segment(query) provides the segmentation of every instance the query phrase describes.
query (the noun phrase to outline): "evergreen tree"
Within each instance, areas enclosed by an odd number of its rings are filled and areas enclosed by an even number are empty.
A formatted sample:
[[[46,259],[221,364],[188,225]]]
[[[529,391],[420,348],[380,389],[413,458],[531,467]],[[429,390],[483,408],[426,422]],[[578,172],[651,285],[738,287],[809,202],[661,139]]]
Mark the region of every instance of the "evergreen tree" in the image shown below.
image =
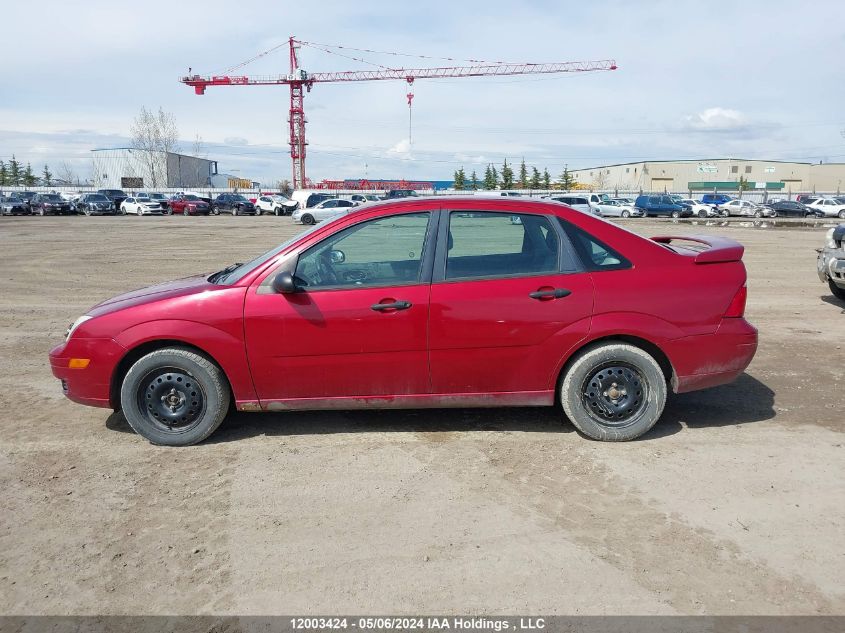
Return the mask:
[[[496,184],[493,175],[492,171],[492,167],[489,163],[485,169],[483,184],[483,188],[488,190],[495,189]]]
[[[28,162],[22,176],[23,186],[31,187],[35,185],[37,181],[37,177],[35,176],[29,163]]]
[[[569,171],[566,166],[559,179],[559,183],[562,189],[566,190],[570,190],[577,180],[575,179]]]
[[[530,184],[531,189],[539,189],[541,185],[541,175],[539,171],[536,167],[532,167],[532,174]]]
[[[551,189],[551,177],[549,172],[547,168],[544,168],[543,176],[542,178],[543,184],[543,188],[547,190]]]
[[[505,158],[502,168],[501,177],[501,189],[513,189],[514,185],[514,174],[512,168],[508,164]]]
[[[9,175],[8,177],[8,172],[7,167],[5,161],[0,160],[0,186],[11,184],[8,181]]]
[[[526,189],[529,183],[528,178],[527,168],[523,157],[520,166],[519,175],[518,188],[522,189]]]
[[[749,189],[749,183],[747,179],[742,176],[741,175],[739,181],[738,186],[740,193]]]
[[[14,186],[19,186],[21,183],[21,178],[20,163],[16,159],[13,154],[9,164],[9,171],[8,180],[7,184]]]
[[[495,166],[491,164],[492,187],[491,185],[490,189],[494,189],[494,190],[498,187],[499,177],[498,171]]]
[[[462,167],[454,173],[454,190],[464,190],[466,182],[465,172],[463,167]]]
[[[45,163],[44,168],[42,174],[42,178],[45,186],[49,186],[52,184],[52,180],[53,174],[49,170],[48,166]]]
[[[470,184],[472,190],[478,190],[478,181],[477,177],[476,172],[474,169],[471,174],[471,180]]]

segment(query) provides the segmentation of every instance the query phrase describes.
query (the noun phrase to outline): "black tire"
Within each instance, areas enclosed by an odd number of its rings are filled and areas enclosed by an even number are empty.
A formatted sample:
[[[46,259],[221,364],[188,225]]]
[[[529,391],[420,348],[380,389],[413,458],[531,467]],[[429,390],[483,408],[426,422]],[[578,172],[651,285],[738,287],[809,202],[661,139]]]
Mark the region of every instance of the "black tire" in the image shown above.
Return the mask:
[[[706,210],[700,210],[698,213],[698,217],[704,219],[706,219],[708,214]]]
[[[163,215],[172,215],[173,213],[173,211],[170,207],[163,209],[162,212]]]
[[[671,213],[671,217],[674,218],[679,218],[680,216],[680,212],[676,211],[674,211]]]
[[[838,217],[841,219],[845,219],[845,210],[841,210],[838,214]]]
[[[756,218],[760,218],[762,217],[762,213],[761,211],[757,211],[754,213],[754,217]]]
[[[622,343],[610,343],[595,346],[584,351],[571,363],[562,381],[560,391],[561,402],[566,416],[581,433],[593,439],[604,441],[624,441],[634,439],[649,431],[661,416],[667,398],[667,383],[660,366],[652,356],[638,347]],[[618,396],[615,401],[611,400],[612,395]]]
[[[176,347],[157,350],[139,359],[128,371],[121,386],[120,399],[124,416],[134,431],[154,444],[170,446],[188,446],[202,441],[214,432],[226,417],[230,401],[228,384],[223,373],[213,362],[189,349]]]
[[[315,224],[315,220],[313,216],[310,214],[304,214],[301,218],[301,220],[302,224],[307,225],[311,225]]]
[[[829,288],[832,294],[841,301],[845,301],[845,289],[839,287],[830,279],[828,279]]]
[[[769,216],[771,218],[776,218],[778,217],[778,213],[774,210],[772,210]]]
[[[188,216],[190,215],[187,205],[183,210],[183,216]]]
[[[630,217],[630,213],[626,210],[623,210],[621,214],[621,217],[626,218]]]
[[[282,215],[281,208],[277,206],[276,208],[275,206],[274,212],[277,217],[281,215]]]
[[[239,206],[235,206],[232,210],[232,214],[233,216],[237,216],[240,215],[240,208]]]
[[[220,211],[219,208],[216,207],[212,207],[211,213],[214,215],[220,215]]]

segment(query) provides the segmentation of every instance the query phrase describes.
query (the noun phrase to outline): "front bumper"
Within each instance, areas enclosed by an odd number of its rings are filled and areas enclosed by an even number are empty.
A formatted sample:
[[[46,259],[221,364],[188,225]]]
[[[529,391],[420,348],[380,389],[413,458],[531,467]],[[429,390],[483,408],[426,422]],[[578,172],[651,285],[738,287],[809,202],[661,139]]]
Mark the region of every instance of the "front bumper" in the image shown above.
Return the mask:
[[[825,282],[829,280],[839,287],[845,288],[845,249],[833,249],[827,247],[818,252],[817,263],[817,271],[820,281]]]
[[[81,338],[72,336],[68,341],[52,349],[48,354],[53,375],[61,381],[64,395],[73,401],[84,405],[108,408],[112,407],[111,397],[111,381],[115,368],[127,350],[112,339],[94,338]],[[90,359],[87,367],[80,369],[70,368],[69,363],[71,358],[80,359]]]

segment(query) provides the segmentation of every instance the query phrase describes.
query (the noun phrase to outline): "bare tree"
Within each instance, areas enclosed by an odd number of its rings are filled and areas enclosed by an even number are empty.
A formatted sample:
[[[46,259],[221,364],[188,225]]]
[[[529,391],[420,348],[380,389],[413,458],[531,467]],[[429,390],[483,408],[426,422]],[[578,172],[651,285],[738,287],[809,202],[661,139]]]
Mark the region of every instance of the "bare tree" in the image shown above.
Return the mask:
[[[76,174],[71,164],[64,160],[59,166],[57,172],[57,178],[62,181],[68,184],[73,184],[78,181]]]
[[[277,182],[277,187],[280,192],[288,196],[292,194],[293,190],[290,181],[286,179],[282,179]]]
[[[200,158],[207,158],[206,146],[202,137],[196,133],[192,148],[192,156]]]
[[[140,152],[140,160],[151,179],[150,183],[145,182],[143,186],[158,187],[167,185],[166,158],[162,153],[171,152],[177,153],[180,149],[179,144],[178,131],[173,114],[164,111],[160,106],[156,114],[142,107],[140,113],[134,120],[130,128],[133,148]]]

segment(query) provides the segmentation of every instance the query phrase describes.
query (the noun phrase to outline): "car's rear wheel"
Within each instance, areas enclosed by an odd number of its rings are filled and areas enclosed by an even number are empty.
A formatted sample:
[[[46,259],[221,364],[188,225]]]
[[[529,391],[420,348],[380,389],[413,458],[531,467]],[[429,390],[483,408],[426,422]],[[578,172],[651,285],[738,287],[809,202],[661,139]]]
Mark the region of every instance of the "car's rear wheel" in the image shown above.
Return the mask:
[[[831,293],[837,298],[845,302],[845,289],[839,287],[830,279],[828,279],[828,282]]]
[[[755,211],[754,213],[754,217],[757,218],[761,218],[762,216],[762,212],[760,211]]]
[[[274,212],[276,216],[278,216],[282,215],[282,212],[280,207],[275,207]]]
[[[662,413],[666,402],[667,388],[666,381],[660,366],[652,356],[640,348],[625,343],[612,343],[595,346],[581,353],[570,366],[563,378],[560,395],[565,414],[578,430],[590,438],[605,441],[623,441],[637,438],[652,428]]]
[[[238,206],[234,206],[232,212],[233,216],[237,216],[240,215],[240,207]]]
[[[845,219],[845,210],[841,210],[838,214],[838,217],[841,219]]]
[[[671,213],[671,217],[674,218],[678,218],[680,217],[680,213],[678,211],[674,211]]]
[[[306,214],[301,217],[301,222],[306,225],[312,225],[316,222],[313,216],[309,214]]]
[[[189,207],[185,207],[183,211],[183,215],[185,216],[189,216],[190,214],[188,208]]]
[[[707,213],[706,210],[699,210],[698,215],[698,217],[704,219],[707,217]]]
[[[211,212],[214,215],[219,215],[220,213],[219,209],[216,207],[212,207]]]
[[[123,413],[131,428],[154,444],[173,446],[188,446],[204,440],[219,427],[226,415],[230,400],[228,385],[222,372],[213,362],[191,350],[177,347],[157,350],[141,358],[129,369],[122,383],[120,397]]]
[[[630,214],[627,210],[623,210],[620,217],[627,218],[631,215]]]
[[[769,217],[772,218],[777,218],[778,216],[778,215],[777,211],[773,210],[770,213]]]

